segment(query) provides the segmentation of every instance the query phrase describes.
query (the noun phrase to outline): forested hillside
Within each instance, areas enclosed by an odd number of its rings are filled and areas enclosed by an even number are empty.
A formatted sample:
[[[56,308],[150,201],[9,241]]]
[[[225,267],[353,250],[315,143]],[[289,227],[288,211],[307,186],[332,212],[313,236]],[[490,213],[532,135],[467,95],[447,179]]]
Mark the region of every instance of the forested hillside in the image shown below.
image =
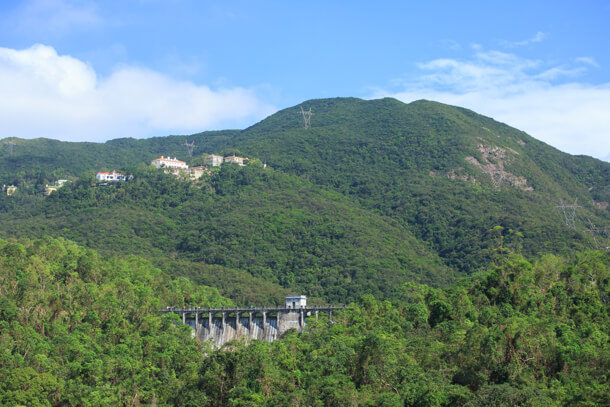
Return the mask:
[[[529,262],[504,247],[499,233],[494,241],[494,262],[484,271],[446,290],[413,283],[401,284],[393,301],[381,301],[368,294],[335,316],[332,324],[327,320],[309,321],[307,333],[288,332],[279,342],[230,343],[224,349],[212,350],[192,339],[190,328],[178,323],[178,317],[156,312],[163,304],[217,306],[231,304],[214,289],[198,286],[183,278],[172,279],[140,257],[104,258],[98,252],[61,239],[0,240],[0,397],[0,405],[52,406],[59,405],[131,406],[136,405],[181,406],[281,406],[310,405],[354,406],[359,405],[392,406],[609,405],[607,373],[610,369],[610,309],[608,305],[610,286],[610,256],[600,252],[586,252],[570,258],[550,255]]]
[[[214,149],[235,149],[264,159],[275,168],[304,177],[317,184],[328,186],[359,202],[363,207],[391,217],[406,226],[419,238],[427,242],[452,268],[469,272],[489,261],[487,232],[496,224],[523,234],[523,247],[528,255],[584,248],[584,236],[565,229],[562,212],[554,208],[562,202],[580,205],[577,220],[578,231],[589,227],[587,219],[599,226],[610,224],[610,164],[587,157],[575,157],[560,152],[520,131],[468,110],[427,101],[418,101],[407,105],[393,99],[365,101],[351,98],[304,101],[302,106],[312,107],[311,129],[302,128],[298,106],[281,111],[231,138],[218,138],[213,134],[201,133],[198,143]]]
[[[367,293],[383,298],[394,296],[398,287],[407,280],[446,286],[455,276],[436,255],[392,219],[365,211],[338,193],[324,189],[300,178],[252,164],[242,168],[228,164],[214,175],[195,182],[146,167],[133,168],[134,180],[119,184],[95,187],[84,181],[66,186],[44,199],[1,197],[0,203],[15,205],[0,213],[0,221],[4,226],[0,233],[2,237],[61,236],[99,250],[108,255],[135,254],[149,258],[175,275],[189,275],[199,282],[220,287],[222,292],[241,302],[280,303],[287,292],[282,287],[333,302],[354,300]],[[257,287],[268,287],[256,295],[244,291],[253,277]],[[238,270],[252,277],[237,279],[233,270]]]

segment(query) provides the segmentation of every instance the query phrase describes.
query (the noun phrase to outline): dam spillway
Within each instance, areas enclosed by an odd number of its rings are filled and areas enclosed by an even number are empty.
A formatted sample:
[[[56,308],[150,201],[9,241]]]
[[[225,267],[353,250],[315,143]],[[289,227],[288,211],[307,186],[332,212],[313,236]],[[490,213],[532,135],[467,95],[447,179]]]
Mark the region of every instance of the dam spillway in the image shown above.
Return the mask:
[[[271,342],[277,339],[287,331],[293,328],[300,332],[305,328],[307,318],[313,317],[317,320],[320,312],[328,313],[332,321],[332,311],[344,308],[344,306],[306,306],[298,308],[286,307],[256,307],[244,308],[236,307],[230,308],[168,307],[160,311],[164,313],[172,313],[181,315],[183,323],[192,327],[194,336],[201,341],[211,341],[215,347],[220,347],[233,340],[260,340]]]

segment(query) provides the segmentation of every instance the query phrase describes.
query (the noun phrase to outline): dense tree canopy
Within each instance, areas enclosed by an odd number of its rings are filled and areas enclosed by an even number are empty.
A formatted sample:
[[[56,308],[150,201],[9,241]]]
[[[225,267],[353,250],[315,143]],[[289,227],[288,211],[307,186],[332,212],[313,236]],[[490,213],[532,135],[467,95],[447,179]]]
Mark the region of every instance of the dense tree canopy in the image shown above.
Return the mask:
[[[180,390],[194,377],[204,357],[201,345],[192,340],[189,328],[176,323],[177,319],[159,314],[160,308],[169,304],[223,306],[233,302],[220,296],[215,288],[195,285],[185,278],[171,279],[147,261],[134,257],[103,259],[94,251],[62,239],[46,239],[38,240],[0,241],[0,378],[0,406],[23,405],[34,406],[69,405],[132,405],[139,400],[151,400],[155,398],[169,402],[179,396]]]
[[[394,300],[381,301],[368,294],[334,317],[333,323],[323,318],[308,323],[307,331],[300,334],[293,330],[276,342],[231,343],[216,351],[191,338],[190,328],[157,311],[165,304],[215,306],[230,305],[215,289],[195,285],[185,278],[172,279],[146,261],[135,257],[103,259],[94,251],[61,239],[0,241],[0,377],[0,405],[52,406],[57,405],[125,406],[146,403],[181,406],[258,405],[278,406],[311,405],[439,406],[450,405],[608,405],[607,373],[610,369],[610,255],[590,251],[570,259],[548,255],[531,262],[516,254],[500,250],[489,269],[448,289],[437,289],[415,283],[405,283]]]
[[[6,227],[0,233],[4,237],[53,235],[71,239],[109,254],[136,254],[150,259],[176,275],[188,275],[203,282],[224,288],[229,278],[233,284],[242,285],[247,281],[234,281],[235,272],[247,273],[266,289],[263,298],[248,298],[279,303],[286,292],[282,288],[334,302],[356,299],[365,292],[381,298],[395,295],[395,288],[406,281],[413,280],[439,285],[447,284],[455,276],[438,257],[401,225],[389,218],[365,211],[338,193],[317,186],[306,180],[254,164],[244,167],[228,165],[196,182],[142,166],[129,170],[135,179],[122,183],[96,187],[83,180],[65,186],[42,201],[22,201],[17,209],[9,205],[13,197],[4,197],[6,213],[0,215],[0,220]],[[220,267],[227,271],[219,274]]]

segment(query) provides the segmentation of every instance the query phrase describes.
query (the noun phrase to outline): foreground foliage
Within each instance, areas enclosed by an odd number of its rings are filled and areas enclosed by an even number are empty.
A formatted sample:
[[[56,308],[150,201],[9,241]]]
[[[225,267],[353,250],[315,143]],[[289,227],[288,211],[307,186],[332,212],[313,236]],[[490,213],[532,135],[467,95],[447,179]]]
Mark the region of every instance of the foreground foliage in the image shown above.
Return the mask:
[[[494,267],[465,284],[443,291],[416,284],[405,284],[400,300],[393,302],[376,300],[369,295],[352,305],[329,328],[324,324],[309,324],[310,332],[300,335],[293,333],[272,344],[260,343],[247,347],[239,346],[215,353],[205,361],[200,372],[199,390],[213,397],[208,405],[423,406],[465,405],[473,406],[552,405],[610,405],[607,377],[610,368],[610,323],[609,318],[610,256],[587,252],[570,261],[554,256],[543,257],[532,264],[515,254],[502,258]]]
[[[160,317],[158,310],[167,304],[182,305],[201,304],[213,306],[231,305],[231,300],[221,297],[214,288],[196,286],[186,279],[171,280],[148,262],[134,257],[104,260],[94,251],[64,240],[43,239],[34,241],[0,241],[0,378],[0,405],[48,406],[52,405],[91,406],[103,405],[112,406],[137,404],[138,400],[164,400],[171,404],[174,397],[178,397],[182,388],[196,378],[197,369],[203,360],[202,346],[192,340],[190,329],[177,323],[171,316]]]
[[[190,328],[180,325],[175,318],[157,314],[162,305],[229,305],[214,289],[195,286],[186,279],[171,280],[148,262],[134,257],[104,260],[95,252],[63,239],[0,241],[0,398],[0,404],[38,406],[62,405],[121,406],[144,404],[187,406],[300,406],[579,405],[609,405],[607,374],[610,369],[610,306],[610,255],[588,251],[570,259],[549,255],[530,262],[513,253],[501,253],[489,269],[449,289],[437,289],[414,283],[404,284],[393,301],[381,301],[368,294],[330,321],[310,321],[306,333],[291,331],[274,343],[231,344],[213,352],[191,339]]]

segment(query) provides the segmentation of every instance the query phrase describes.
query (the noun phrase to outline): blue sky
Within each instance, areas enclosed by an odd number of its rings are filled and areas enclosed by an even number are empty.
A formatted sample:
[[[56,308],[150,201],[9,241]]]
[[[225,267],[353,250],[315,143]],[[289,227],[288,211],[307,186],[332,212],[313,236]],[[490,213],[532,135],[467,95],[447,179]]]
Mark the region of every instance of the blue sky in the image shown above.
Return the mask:
[[[463,106],[502,121],[569,153],[590,155],[610,161],[610,1],[439,1],[417,2],[393,1],[243,1],[137,0],[109,1],[50,0],[10,1],[0,2],[0,137],[42,137],[80,141],[100,141],[120,137],[144,137],[192,133],[205,130],[247,127],[278,110],[314,98],[353,96],[368,99],[389,96],[408,102],[423,98]]]

